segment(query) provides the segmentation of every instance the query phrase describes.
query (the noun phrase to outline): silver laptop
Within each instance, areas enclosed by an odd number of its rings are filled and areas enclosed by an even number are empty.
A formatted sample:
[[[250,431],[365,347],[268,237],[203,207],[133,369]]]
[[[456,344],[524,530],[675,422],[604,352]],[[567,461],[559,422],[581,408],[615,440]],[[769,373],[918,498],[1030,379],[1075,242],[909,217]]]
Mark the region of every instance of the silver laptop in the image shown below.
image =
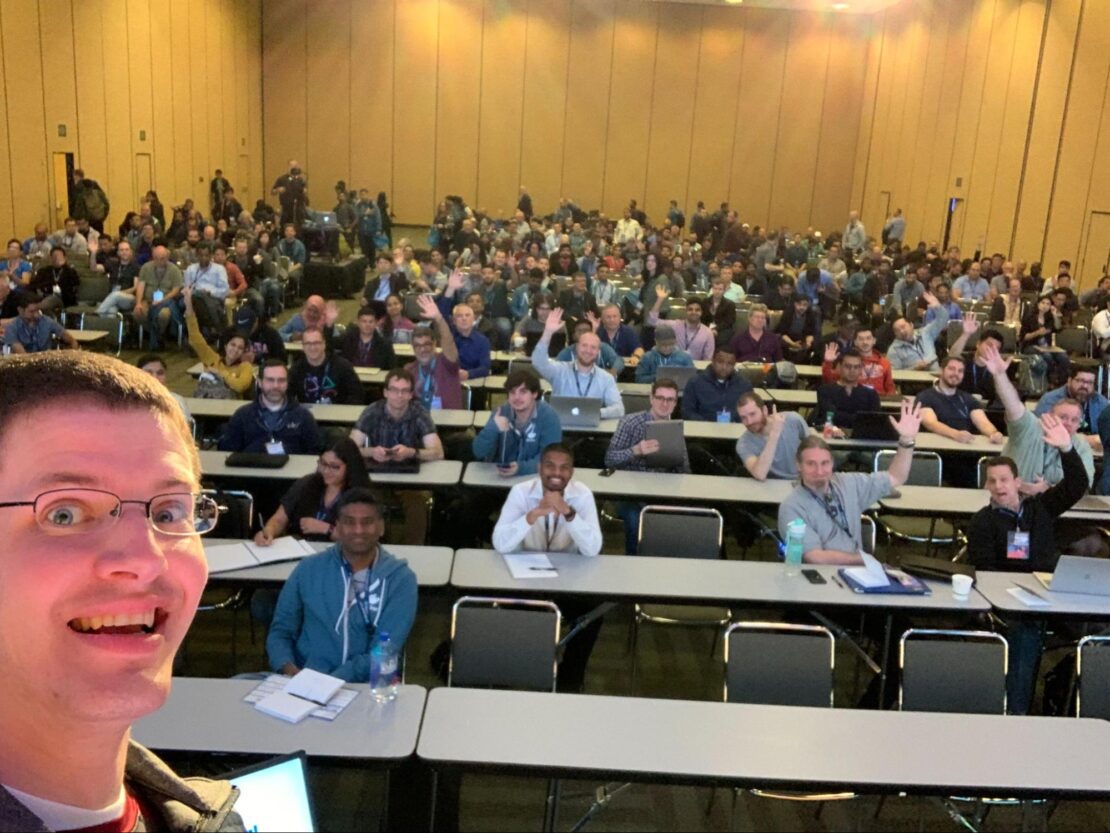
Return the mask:
[[[1110,560],[1077,556],[1061,555],[1054,573],[1035,573],[1036,578],[1050,591],[1055,592],[1110,596]]]
[[[550,403],[559,417],[561,424],[564,428],[575,427],[599,427],[601,420],[602,399],[583,397],[569,397],[551,396]]]
[[[1110,513],[1110,497],[1095,495],[1085,495],[1074,505],[1070,511],[1081,512]]]
[[[673,366],[658,366],[656,373],[656,379],[672,379],[678,386],[679,392],[683,391],[689,380],[698,373],[697,367]]]
[[[681,469],[684,463],[686,450],[682,420],[650,421],[645,426],[645,438],[658,441],[660,445],[660,450],[644,457],[644,461],[652,467]]]

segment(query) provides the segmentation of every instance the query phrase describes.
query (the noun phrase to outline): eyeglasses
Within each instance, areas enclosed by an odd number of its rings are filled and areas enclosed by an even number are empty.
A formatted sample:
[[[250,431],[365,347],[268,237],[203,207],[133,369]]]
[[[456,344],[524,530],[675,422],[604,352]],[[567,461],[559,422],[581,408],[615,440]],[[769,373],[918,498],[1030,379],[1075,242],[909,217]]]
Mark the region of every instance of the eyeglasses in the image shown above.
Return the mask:
[[[0,508],[32,506],[36,523],[48,535],[62,536],[93,533],[111,527],[119,519],[124,504],[143,505],[149,523],[159,533],[169,536],[203,535],[215,528],[220,511],[217,502],[207,495],[187,492],[159,494],[146,501],[136,500],[124,500],[112,492],[93,489],[60,489],[43,492],[32,501],[0,502]]]
[[[318,468],[334,472],[340,471],[344,466],[344,464],[340,462],[335,463],[329,462],[321,458],[317,461]]]
[[[652,399],[659,402],[663,404],[674,404],[678,402],[677,397],[667,397],[656,395],[652,395]]]
[[[413,389],[410,387],[400,388],[393,386],[387,386],[385,390],[388,393],[404,396],[408,396],[413,394]]]

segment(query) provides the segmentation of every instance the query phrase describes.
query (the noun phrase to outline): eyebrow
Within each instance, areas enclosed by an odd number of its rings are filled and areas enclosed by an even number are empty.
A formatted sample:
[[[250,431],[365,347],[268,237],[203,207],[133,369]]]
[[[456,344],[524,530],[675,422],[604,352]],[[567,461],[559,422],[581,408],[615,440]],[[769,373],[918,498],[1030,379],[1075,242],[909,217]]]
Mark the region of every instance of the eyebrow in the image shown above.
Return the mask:
[[[94,488],[104,488],[101,479],[95,476],[78,472],[59,471],[47,474],[33,480],[30,485],[34,487],[51,486],[63,484]],[[155,488],[159,490],[164,489],[184,488],[191,491],[197,487],[196,483],[179,478],[171,477],[156,483]]]

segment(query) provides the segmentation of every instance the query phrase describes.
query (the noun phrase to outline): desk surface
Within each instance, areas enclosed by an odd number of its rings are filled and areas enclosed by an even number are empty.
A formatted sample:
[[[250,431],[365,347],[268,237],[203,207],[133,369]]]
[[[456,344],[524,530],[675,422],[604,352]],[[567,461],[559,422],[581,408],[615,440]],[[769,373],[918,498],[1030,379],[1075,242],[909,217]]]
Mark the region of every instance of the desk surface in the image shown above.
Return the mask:
[[[601,477],[598,469],[576,468],[574,477],[593,491],[595,495],[636,499],[657,499],[672,503],[685,501],[719,503],[739,503],[769,505],[777,505],[792,491],[793,483],[782,480],[770,480],[762,482],[749,478],[706,475],[642,472],[618,470],[608,477]],[[464,485],[491,488],[507,489],[529,478],[522,476],[506,478],[499,475],[493,463],[471,463],[467,465],[462,481]]]
[[[66,332],[79,344],[92,344],[106,339],[109,334],[108,331],[98,330],[83,330],[67,329]]]
[[[386,369],[356,367],[355,370],[360,381],[365,385],[383,385],[387,373]],[[204,370],[204,365],[200,361],[187,368],[186,372],[194,378],[199,377]]]
[[[1046,589],[1033,575],[1026,573],[979,571],[976,576],[975,587],[990,603],[994,608],[1001,612],[1035,616],[1061,616],[1099,618],[1110,618],[1110,596],[1053,592]],[[1016,586],[1021,586],[1051,601],[1051,607],[1030,607],[1017,599],[1007,591]]]
[[[851,788],[865,792],[962,793],[997,795],[1068,795],[1092,798],[1110,795],[1110,772],[1105,765],[1103,744],[1110,743],[1110,723],[1094,720],[787,707],[657,699],[439,688],[429,693],[418,750],[419,756],[432,764],[499,767],[549,773],[575,773],[578,777],[691,782],[724,781],[731,784],[786,788]]]
[[[174,677],[170,697],[161,709],[137,722],[133,729],[133,739],[156,750],[276,755],[303,749],[311,756],[363,759],[403,760],[415,751],[426,695],[424,687],[404,685],[394,703],[378,704],[370,699],[366,685],[353,685],[361,694],[332,722],[310,717],[295,725],[263,714],[242,700],[260,681],[246,680]]]
[[[882,508],[896,514],[948,517],[969,517],[989,504],[989,495],[985,489],[963,489],[946,487],[908,486],[899,488],[900,496],[884,498],[879,501]],[[1094,496],[1085,496],[1082,501],[1084,508],[1070,510],[1062,516],[1069,520],[1084,520],[1092,522],[1110,522],[1110,508],[1102,497]]]
[[[316,471],[318,457],[314,455],[291,455],[287,464],[283,468],[273,469],[227,466],[225,461],[229,452],[214,450],[203,450],[199,452],[203,475],[210,477],[280,480],[294,480]],[[372,484],[385,484],[393,486],[417,488],[437,488],[458,485],[461,476],[463,463],[451,460],[440,460],[421,464],[420,472],[416,474],[382,474],[372,473],[370,477]]]
[[[228,419],[240,408],[249,403],[242,400],[231,400],[184,398],[190,413],[194,418]],[[306,406],[317,422],[323,424],[354,425],[366,406],[362,405],[310,404]],[[465,410],[435,409],[429,411],[437,428],[469,428],[473,423],[473,412]]]
[[[454,557],[454,551],[446,547],[405,545],[382,542],[382,546],[391,554],[406,560],[416,575],[419,585],[423,587],[442,587],[449,583]],[[260,584],[284,583],[299,561],[286,561],[209,575],[209,583]],[[203,538],[205,547],[239,543],[233,539]],[[332,544],[325,542],[308,542],[318,553],[326,549]]]
[[[603,555],[593,558],[564,553],[548,554],[559,575],[553,578],[513,579],[501,555],[491,550],[459,549],[456,554],[451,580],[453,586],[466,591],[480,590],[532,595],[571,594],[648,601],[683,601],[716,604],[752,604],[783,607],[859,607],[944,612],[985,612],[991,608],[978,593],[961,602],[953,598],[949,584],[927,581],[935,592],[928,596],[858,594],[831,581],[838,568],[831,566],[814,567],[830,580],[824,585],[812,585],[803,575],[787,576],[781,563],[614,555]]]

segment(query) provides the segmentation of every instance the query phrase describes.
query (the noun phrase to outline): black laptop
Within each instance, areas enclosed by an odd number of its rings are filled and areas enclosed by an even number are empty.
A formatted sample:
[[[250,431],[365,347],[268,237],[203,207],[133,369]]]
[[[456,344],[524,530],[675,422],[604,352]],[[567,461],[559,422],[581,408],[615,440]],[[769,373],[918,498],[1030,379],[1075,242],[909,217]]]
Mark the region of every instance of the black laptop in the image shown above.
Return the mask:
[[[898,432],[891,423],[891,414],[883,412],[876,412],[864,411],[856,414],[854,420],[851,435],[852,440],[868,440],[888,442],[897,442],[899,438]]]
[[[262,452],[233,452],[226,457],[225,464],[230,467],[240,467],[255,468],[276,469],[284,467],[290,459],[288,454],[270,454]]]

